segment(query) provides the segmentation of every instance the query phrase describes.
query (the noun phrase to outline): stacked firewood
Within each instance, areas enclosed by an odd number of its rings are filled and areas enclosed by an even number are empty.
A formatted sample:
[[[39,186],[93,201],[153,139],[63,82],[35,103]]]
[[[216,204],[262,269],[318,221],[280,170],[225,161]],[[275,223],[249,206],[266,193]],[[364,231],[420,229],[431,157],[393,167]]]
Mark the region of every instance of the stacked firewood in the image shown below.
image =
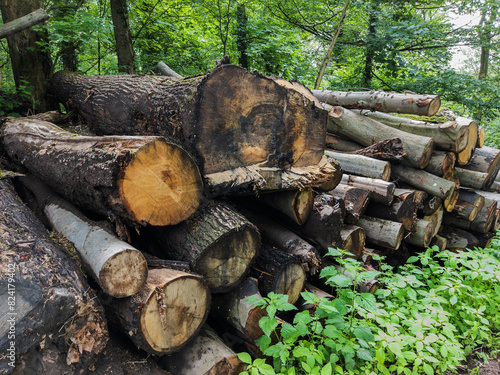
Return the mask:
[[[365,261],[368,269],[372,253],[382,254],[394,262],[404,262],[410,252],[435,244],[442,248],[460,249],[486,245],[497,220],[497,193],[491,192],[499,167],[500,151],[482,146],[484,135],[473,121],[456,117],[439,124],[389,115],[377,111],[396,112],[432,116],[440,107],[439,97],[406,94],[312,92],[300,84],[260,75],[233,65],[220,65],[209,74],[192,77],[122,76],[87,77],[65,72],[57,73],[49,84],[52,92],[67,109],[86,124],[90,135],[78,134],[54,125],[58,116],[6,120],[1,129],[0,148],[5,156],[4,162],[14,170],[16,190],[49,228],[61,234],[70,242],[100,299],[92,310],[92,329],[78,330],[79,341],[68,335],[66,342],[73,342],[65,360],[73,367],[86,355],[96,359],[107,342],[105,321],[122,330],[138,348],[161,359],[162,367],[176,374],[239,373],[243,367],[229,341],[258,356],[255,341],[262,333],[258,322],[265,312],[245,301],[250,296],[262,297],[271,292],[287,294],[291,303],[297,303],[303,289],[325,297],[331,293],[318,276],[323,267],[335,264],[324,256],[331,247],[345,248],[351,257]],[[16,211],[27,212],[10,183],[2,181],[1,202],[7,211],[11,200],[17,202],[0,226],[16,270],[16,282],[29,282],[20,251],[39,234],[41,225],[34,216],[16,221]],[[56,262],[39,262],[34,267],[39,275],[72,273],[75,279],[74,295],[87,283],[77,270],[62,269]],[[39,334],[30,330],[16,354],[18,359],[40,343]],[[53,319],[35,310],[40,326],[59,327],[69,318]],[[47,258],[61,256],[41,242],[41,252]],[[49,289],[37,297],[48,306],[54,292]],[[367,293],[376,290],[379,284],[374,279],[361,286]],[[26,322],[34,317],[26,309]],[[97,328],[100,336],[88,334]]]

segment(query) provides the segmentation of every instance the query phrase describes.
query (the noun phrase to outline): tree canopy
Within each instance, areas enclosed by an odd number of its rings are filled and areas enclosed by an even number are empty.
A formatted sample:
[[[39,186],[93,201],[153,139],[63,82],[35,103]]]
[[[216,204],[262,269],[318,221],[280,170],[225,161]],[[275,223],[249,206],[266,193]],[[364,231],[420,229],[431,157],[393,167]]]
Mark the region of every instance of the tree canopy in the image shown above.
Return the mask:
[[[450,2],[442,0],[372,0],[364,1],[326,0],[319,2],[308,0],[197,0],[190,2],[169,0],[30,0],[34,8],[38,3],[51,17],[44,24],[33,27],[41,36],[36,42],[36,47],[49,54],[54,71],[65,69],[91,75],[116,74],[124,72],[156,73],[156,64],[161,60],[184,77],[212,70],[216,60],[227,54],[232,62],[261,73],[299,81],[312,89],[335,32],[339,30],[320,86],[327,89],[374,89],[439,94],[455,112],[483,121],[490,121],[500,116],[500,90],[498,84],[500,68],[498,61],[500,21],[498,1],[482,0]],[[16,72],[6,38],[0,41],[0,71],[3,90],[13,91],[16,86],[19,93],[29,94],[34,91],[29,82],[14,80]],[[453,64],[453,49],[466,46],[471,52],[466,64],[458,67]],[[7,9],[23,0],[1,0],[2,15],[5,23]],[[474,17],[477,21],[463,26],[452,21],[457,15]],[[0,115],[12,111],[1,95],[0,100]],[[342,11],[346,5],[345,17],[341,23]]]

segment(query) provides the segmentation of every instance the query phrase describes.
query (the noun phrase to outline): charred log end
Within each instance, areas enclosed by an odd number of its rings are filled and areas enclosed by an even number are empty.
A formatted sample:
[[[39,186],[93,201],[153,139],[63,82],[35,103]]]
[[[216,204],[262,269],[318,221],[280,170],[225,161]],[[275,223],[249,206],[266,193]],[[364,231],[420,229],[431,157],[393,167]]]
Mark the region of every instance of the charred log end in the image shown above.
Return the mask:
[[[100,285],[107,294],[117,298],[121,298],[131,296],[139,292],[147,278],[148,272],[146,260],[140,251],[134,249],[130,249],[118,253],[112,257],[108,259],[102,267],[99,276]]]
[[[159,269],[150,271],[150,277],[155,278],[167,277],[168,281],[162,287],[158,287],[150,296],[142,309],[140,320],[141,330],[144,341],[149,346],[151,351],[160,355],[177,351],[200,330],[206,319],[210,304],[210,293],[200,276],[191,275],[181,271]]]
[[[417,167],[421,169],[424,169],[428,164],[431,158],[433,149],[434,149],[434,139],[430,138],[427,143],[421,155],[417,160]]]
[[[196,262],[193,267],[196,272],[204,276],[206,282],[211,292],[218,293],[227,292],[235,286],[248,271],[256,256],[260,247],[260,236],[256,228],[252,225],[248,224],[236,231],[232,231],[221,237],[207,248]]]
[[[120,196],[129,213],[139,222],[158,226],[176,224],[186,219],[194,213],[200,204],[203,189],[201,176],[198,168],[191,156],[181,148],[164,140],[157,139],[139,149],[118,180]]]

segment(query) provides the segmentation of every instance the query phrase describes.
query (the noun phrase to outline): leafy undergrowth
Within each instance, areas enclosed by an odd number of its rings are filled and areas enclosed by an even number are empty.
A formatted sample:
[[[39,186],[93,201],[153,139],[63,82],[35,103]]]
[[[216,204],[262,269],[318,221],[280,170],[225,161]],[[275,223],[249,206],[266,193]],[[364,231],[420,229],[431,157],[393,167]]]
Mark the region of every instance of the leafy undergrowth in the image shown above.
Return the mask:
[[[477,348],[486,349],[493,355],[497,354],[500,322],[500,240],[496,238],[489,248],[457,253],[448,251],[440,252],[432,248],[410,259],[406,265],[394,270],[379,258],[379,271],[367,271],[355,260],[342,258],[342,251],[331,249],[329,253],[343,268],[327,267],[321,272],[327,284],[336,289],[334,300],[318,298],[310,292],[301,293],[306,303],[313,304],[315,309],[296,313],[293,322],[278,324],[276,316],[281,311],[289,311],[297,308],[288,303],[286,296],[272,293],[260,300],[255,299],[251,302],[267,310],[267,316],[258,321],[265,334],[258,341],[260,349],[267,358],[252,359],[248,353],[240,353],[238,357],[249,365],[243,374],[289,374],[371,374],[440,374],[455,371]],[[374,294],[357,292],[357,284],[375,277],[384,285]],[[272,334],[279,336],[279,342],[270,342]]]

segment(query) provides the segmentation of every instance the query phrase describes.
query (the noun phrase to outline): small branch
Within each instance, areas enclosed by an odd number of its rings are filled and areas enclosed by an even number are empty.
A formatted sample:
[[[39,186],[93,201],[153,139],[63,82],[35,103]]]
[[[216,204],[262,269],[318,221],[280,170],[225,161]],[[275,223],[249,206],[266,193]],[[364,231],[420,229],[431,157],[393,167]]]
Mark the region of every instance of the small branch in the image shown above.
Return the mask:
[[[0,39],[9,37],[13,35],[18,32],[22,31],[49,19],[49,15],[42,9],[39,9],[35,11],[28,14],[17,19],[2,25],[0,25]]]

